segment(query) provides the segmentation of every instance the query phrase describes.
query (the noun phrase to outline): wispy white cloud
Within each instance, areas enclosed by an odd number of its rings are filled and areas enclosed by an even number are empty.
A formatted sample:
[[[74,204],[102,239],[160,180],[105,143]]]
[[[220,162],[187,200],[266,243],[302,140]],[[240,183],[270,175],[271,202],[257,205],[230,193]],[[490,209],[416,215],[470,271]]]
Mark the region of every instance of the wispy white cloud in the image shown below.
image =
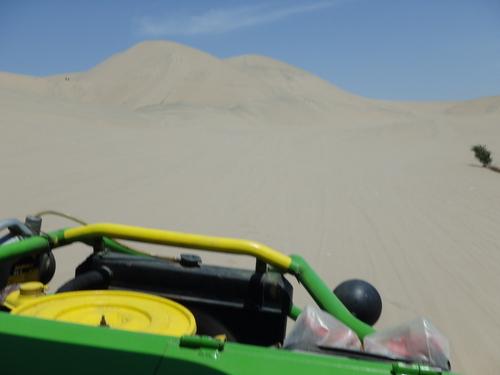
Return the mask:
[[[212,9],[201,14],[193,15],[171,14],[164,17],[143,17],[135,21],[139,29],[139,33],[146,36],[155,37],[174,35],[191,35],[213,33],[222,33],[238,29],[276,21],[294,15],[319,10],[323,8],[331,7],[345,1],[339,0],[334,0],[285,7],[279,7],[275,4],[259,4],[241,7]]]

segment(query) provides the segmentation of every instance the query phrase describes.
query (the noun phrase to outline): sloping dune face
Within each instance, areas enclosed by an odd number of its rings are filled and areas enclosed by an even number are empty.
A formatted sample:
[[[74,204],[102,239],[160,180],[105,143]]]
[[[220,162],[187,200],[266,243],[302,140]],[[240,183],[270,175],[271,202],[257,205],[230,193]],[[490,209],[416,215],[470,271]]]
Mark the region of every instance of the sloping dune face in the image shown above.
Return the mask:
[[[270,87],[256,78],[252,77],[237,69],[231,67],[213,56],[191,48],[174,43],[164,42],[145,42],[134,47],[122,54],[118,54],[81,76],[82,80],[92,82],[102,82],[102,89],[101,100],[113,104],[117,104],[132,108],[137,108],[161,104],[170,104],[185,101],[200,104],[221,107],[230,107],[239,102],[269,97],[273,94]]]
[[[245,120],[251,125],[278,126],[282,124],[289,126],[320,125],[331,124],[344,125],[376,116],[384,117],[389,114],[399,118],[413,118],[410,113],[386,102],[372,101],[349,94],[304,71],[273,59],[252,55],[222,60],[198,50],[171,42],[154,41],[141,43],[122,53],[117,54],[87,72],[76,74],[55,76],[44,79],[9,75],[4,77],[4,87],[8,87],[21,89],[55,98],[72,100],[161,114],[165,111],[181,113],[188,117],[198,116],[211,115],[218,111],[222,121],[228,117],[240,121]],[[23,81],[30,81],[29,86]]]
[[[500,113],[500,96],[493,96],[467,101],[468,102],[458,104],[450,108],[447,112],[451,114],[460,115],[467,115],[490,114],[496,114]]]
[[[458,102],[411,103],[373,100],[352,95],[302,70],[273,59],[251,55],[222,60],[192,48],[169,42],[145,42],[114,56],[89,71],[41,78],[0,73],[0,127],[3,141],[0,150],[2,217],[22,217],[48,208],[66,212],[91,222],[111,222],[254,240],[288,254],[302,254],[332,288],[348,278],[362,278],[374,284],[381,293],[384,306],[378,329],[420,316],[428,318],[451,342],[453,370],[465,374],[496,374],[500,366],[498,277],[500,270],[500,200],[497,195],[500,175],[482,167],[470,150],[471,145],[484,144],[492,151],[495,165],[500,148],[500,116],[497,97]],[[64,282],[74,274],[73,268],[86,254],[57,252],[58,266],[55,283]],[[202,254],[205,263],[220,261],[224,265],[253,267],[252,260]],[[66,221],[48,217],[43,219],[46,231],[73,225]],[[295,294],[299,307],[311,302],[298,286]]]

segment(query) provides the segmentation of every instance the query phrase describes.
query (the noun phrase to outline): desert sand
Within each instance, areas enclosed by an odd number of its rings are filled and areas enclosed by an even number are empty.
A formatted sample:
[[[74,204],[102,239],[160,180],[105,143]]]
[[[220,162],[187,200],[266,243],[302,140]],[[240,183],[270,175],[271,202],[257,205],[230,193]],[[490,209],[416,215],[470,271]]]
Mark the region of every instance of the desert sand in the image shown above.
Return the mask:
[[[363,278],[377,287],[383,299],[383,315],[374,328],[380,329],[423,315],[450,340],[452,370],[466,374],[496,374],[500,367],[500,201],[499,196],[500,174],[481,167],[469,147],[484,143],[493,153],[493,165],[500,152],[500,96],[457,102],[397,102],[373,100],[352,95],[302,70],[273,59],[251,55],[222,60],[186,46],[160,41],[141,43],[85,72],[39,78],[0,72],[0,101],[2,218],[20,218],[47,209],[62,211],[91,222],[112,222],[186,232],[254,240],[287,254],[302,254],[332,288],[348,278]],[[55,253],[60,268],[82,260],[85,255],[61,251]],[[47,231],[75,225],[65,219],[46,216],[43,229]],[[305,293],[296,291],[299,307],[309,302]],[[227,264],[245,267],[247,260],[236,259]],[[71,272],[56,275],[55,284],[71,276]]]

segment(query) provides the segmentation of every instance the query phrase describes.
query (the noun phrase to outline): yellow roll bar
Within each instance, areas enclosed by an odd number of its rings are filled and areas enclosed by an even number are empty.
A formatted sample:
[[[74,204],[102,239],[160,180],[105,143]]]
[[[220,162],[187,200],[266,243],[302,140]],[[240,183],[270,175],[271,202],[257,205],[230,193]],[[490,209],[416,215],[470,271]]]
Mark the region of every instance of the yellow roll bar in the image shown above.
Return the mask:
[[[101,237],[105,237],[151,243],[165,245],[228,253],[252,256],[263,261],[272,266],[286,270],[289,270],[292,263],[292,258],[257,242],[245,240],[200,235],[123,225],[103,223],[98,223],[70,229],[64,230],[64,238],[70,242],[92,238]]]

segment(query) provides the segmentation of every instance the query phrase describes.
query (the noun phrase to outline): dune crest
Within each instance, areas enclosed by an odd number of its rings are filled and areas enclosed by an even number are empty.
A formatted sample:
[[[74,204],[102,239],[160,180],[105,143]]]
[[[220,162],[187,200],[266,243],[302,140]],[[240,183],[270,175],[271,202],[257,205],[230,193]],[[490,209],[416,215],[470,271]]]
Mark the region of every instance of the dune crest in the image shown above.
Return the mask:
[[[496,114],[500,113],[500,96],[490,96],[462,102],[458,103],[446,111],[450,114],[461,115],[468,115],[491,114]]]
[[[174,114],[197,121],[212,115],[220,118],[219,122],[244,123],[248,126],[345,126],[355,124],[366,126],[382,120],[389,123],[424,121],[427,116],[439,113],[445,115],[495,113],[500,106],[498,97],[483,98],[472,101],[441,103],[409,103],[374,100],[350,94],[307,72],[277,60],[257,55],[245,55],[222,60],[204,52],[174,42],[158,41],[146,41],[138,44],[124,52],[118,53],[86,72],[58,75],[44,78],[40,78],[4,73],[0,73],[0,88],[56,99],[85,102],[101,106],[109,106],[126,110],[139,111],[146,115],[169,119]]]
[[[219,111],[222,117],[230,115],[240,119],[246,119],[248,124],[257,123],[265,126],[287,122],[288,126],[321,125],[347,125],[371,120],[373,116],[377,118],[392,115],[395,120],[414,120],[413,110],[384,102],[363,98],[346,92],[307,72],[273,59],[254,55],[248,55],[222,60],[201,51],[172,42],[160,41],[149,41],[140,43],[126,51],[113,56],[86,72],[60,75],[41,78],[4,74],[0,75],[0,87],[67,100],[72,100],[141,111],[156,115],[171,111],[184,112],[189,116],[196,112],[198,117],[204,117],[207,111],[211,113]],[[269,115],[270,123],[262,120],[263,115]]]

